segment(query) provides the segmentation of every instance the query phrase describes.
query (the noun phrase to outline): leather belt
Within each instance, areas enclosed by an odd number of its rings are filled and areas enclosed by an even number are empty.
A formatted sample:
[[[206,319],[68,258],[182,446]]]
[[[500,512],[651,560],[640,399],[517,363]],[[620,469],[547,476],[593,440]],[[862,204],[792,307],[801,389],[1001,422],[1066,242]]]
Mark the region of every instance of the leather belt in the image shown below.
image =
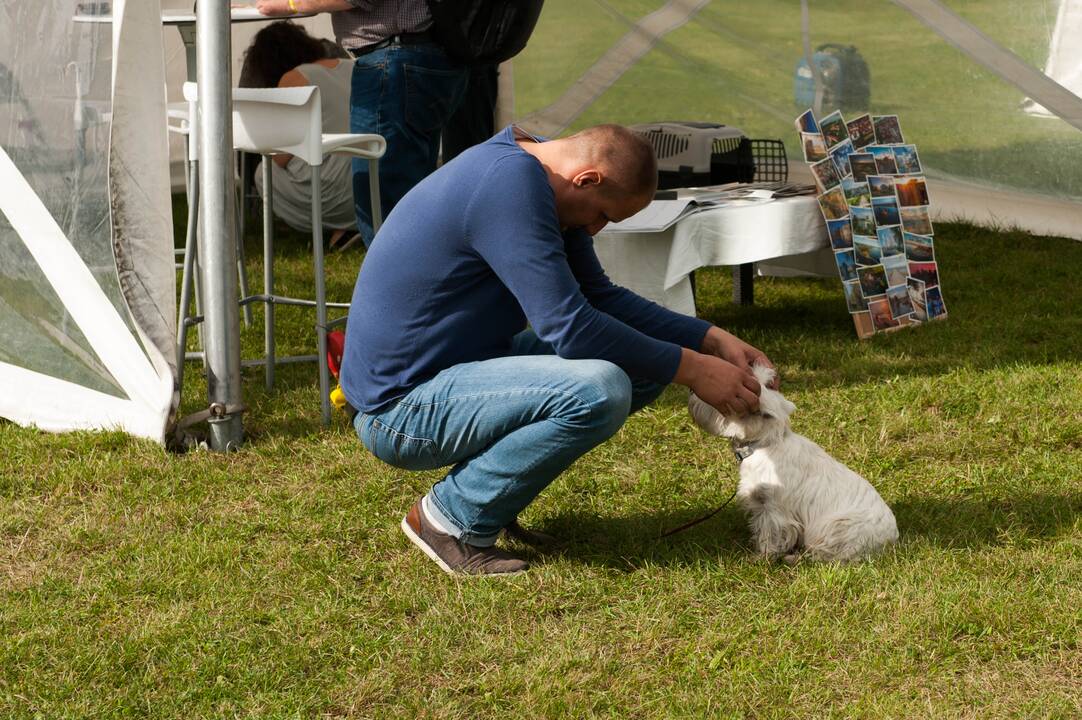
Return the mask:
[[[384,48],[396,45],[411,45],[431,43],[435,41],[433,33],[428,30],[414,33],[402,33],[388,37],[381,41],[359,48],[349,49],[349,52],[356,58]]]

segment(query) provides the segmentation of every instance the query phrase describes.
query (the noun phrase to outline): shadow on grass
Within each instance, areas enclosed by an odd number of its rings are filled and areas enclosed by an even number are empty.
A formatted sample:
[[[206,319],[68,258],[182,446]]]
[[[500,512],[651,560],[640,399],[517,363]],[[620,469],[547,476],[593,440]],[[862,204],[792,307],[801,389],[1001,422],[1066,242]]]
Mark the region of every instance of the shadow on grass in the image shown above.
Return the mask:
[[[714,507],[704,507],[691,511],[634,514],[615,517],[601,517],[584,513],[563,513],[547,518],[537,528],[567,541],[557,554],[581,563],[631,571],[649,565],[683,566],[726,557],[754,557],[743,511],[732,503],[709,520],[667,538],[659,538],[662,533],[707,515]],[[902,544],[923,541],[942,548],[979,549],[983,547],[1020,546],[1053,539],[1071,532],[1082,510],[1082,493],[1035,493],[1004,498],[942,498],[911,496],[891,504],[898,521]],[[534,554],[533,559],[544,560],[545,554]]]

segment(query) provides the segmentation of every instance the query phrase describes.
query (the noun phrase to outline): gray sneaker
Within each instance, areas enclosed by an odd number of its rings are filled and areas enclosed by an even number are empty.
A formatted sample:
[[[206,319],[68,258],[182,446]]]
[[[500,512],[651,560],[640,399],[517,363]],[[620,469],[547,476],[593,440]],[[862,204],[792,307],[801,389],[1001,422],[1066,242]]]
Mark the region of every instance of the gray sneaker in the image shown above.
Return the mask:
[[[467,575],[513,575],[525,572],[530,567],[527,562],[494,547],[478,547],[467,544],[435,529],[427,522],[418,499],[402,520],[401,527],[406,536],[447,573]]]

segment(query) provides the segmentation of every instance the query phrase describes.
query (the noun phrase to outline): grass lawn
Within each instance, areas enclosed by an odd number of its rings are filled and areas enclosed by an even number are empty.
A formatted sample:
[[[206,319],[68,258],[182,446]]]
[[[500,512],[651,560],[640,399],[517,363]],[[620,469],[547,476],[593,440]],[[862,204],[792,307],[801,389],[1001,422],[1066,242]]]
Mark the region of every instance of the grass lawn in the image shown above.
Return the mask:
[[[48,435],[0,423],[0,718],[159,718],[867,717],[1079,717],[1082,709],[1082,394],[1081,243],[940,223],[936,241],[949,320],[859,343],[837,280],[763,280],[753,309],[731,306],[728,273],[720,269],[699,273],[700,314],[762,346],[780,365],[785,393],[799,406],[793,425],[874,482],[897,515],[903,541],[895,550],[855,566],[769,565],[751,557],[741,512],[735,507],[670,541],[656,542],[659,532],[706,513],[732,492],[736,467],[727,448],[691,426],[678,388],[629,421],[616,438],[583,458],[529,508],[525,522],[570,540],[563,554],[539,558],[527,576],[501,580],[460,580],[443,575],[399,532],[399,517],[440,475],[397,471],[368,456],[340,415],[329,431],[319,430],[314,367],[283,367],[278,387],[267,393],[258,370],[244,373],[248,442],[240,453],[168,455],[155,445],[116,434]],[[296,239],[282,242],[278,275],[297,292],[310,292],[307,249]],[[307,350],[311,314],[283,309],[281,328],[285,349]],[[330,255],[332,295],[348,297],[362,255]],[[183,410],[194,411],[206,398],[202,371],[190,364]],[[261,328],[244,330],[245,354],[258,352]],[[251,277],[258,278],[258,247],[250,242]]]

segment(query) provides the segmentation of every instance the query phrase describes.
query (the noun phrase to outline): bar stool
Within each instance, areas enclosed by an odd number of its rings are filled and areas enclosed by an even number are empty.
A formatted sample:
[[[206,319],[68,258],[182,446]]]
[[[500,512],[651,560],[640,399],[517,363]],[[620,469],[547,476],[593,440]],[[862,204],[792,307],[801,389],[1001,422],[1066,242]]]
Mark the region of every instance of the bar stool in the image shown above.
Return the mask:
[[[242,297],[241,304],[265,303],[265,353],[263,359],[248,364],[265,364],[266,388],[273,387],[275,363],[315,360],[319,369],[322,424],[330,423],[330,375],[326,360],[328,328],[345,320],[327,323],[327,307],[348,309],[349,303],[326,303],[320,171],[325,156],[336,152],[369,160],[370,193],[374,230],[378,230],[381,220],[378,174],[378,161],[386,150],[386,140],[377,134],[323,134],[319,87],[307,86],[291,88],[234,88],[233,93],[233,144],[235,149],[261,154],[264,186],[264,293]],[[273,288],[273,188],[270,156],[281,153],[293,154],[312,167],[312,241],[316,298],[312,300],[276,295]],[[277,357],[275,353],[274,311],[275,305],[314,306],[316,313],[317,355]],[[182,283],[182,303],[189,290],[191,262],[196,246],[194,233],[189,232],[186,241],[186,260]],[[178,362],[183,360],[187,326],[199,320],[186,318],[187,304],[183,304],[178,334]],[[196,117],[197,84],[188,82],[182,87],[191,117]]]

